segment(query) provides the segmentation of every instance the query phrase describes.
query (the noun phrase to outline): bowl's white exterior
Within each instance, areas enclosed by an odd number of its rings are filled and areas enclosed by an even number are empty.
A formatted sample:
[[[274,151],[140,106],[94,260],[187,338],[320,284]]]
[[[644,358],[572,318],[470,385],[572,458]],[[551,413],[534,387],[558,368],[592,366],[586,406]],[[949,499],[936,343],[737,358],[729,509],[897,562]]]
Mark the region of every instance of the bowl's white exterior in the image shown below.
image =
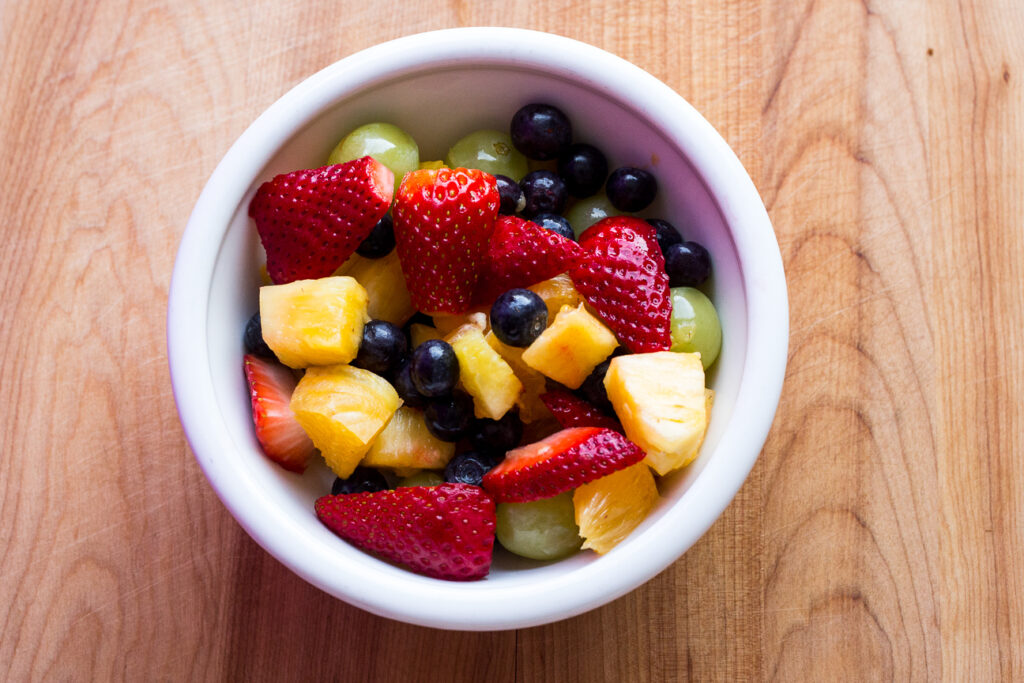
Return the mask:
[[[302,82],[267,109],[229,149],[202,192],[185,231],[175,263],[168,310],[168,348],[174,394],[189,443],[217,494],[247,532],[264,548],[306,580],[340,598],[376,614],[437,628],[485,630],[525,627],[565,618],[602,605],[648,581],[686,551],[724,510],[753,466],[773,419],[785,372],[788,337],[788,302],[780,254],[770,222],[757,191],[735,155],[707,121],[669,87],[634,65],[592,46],[548,34],[513,29],[467,28],[413,35],[370,48],[335,63]],[[317,521],[311,503],[329,487],[331,473],[317,466],[300,478],[277,467],[261,456],[251,428],[250,408],[241,368],[241,333],[247,318],[256,308],[258,243],[245,211],[258,184],[277,173],[321,165],[340,136],[359,123],[386,119],[406,129],[421,143],[421,159],[442,159],[448,145],[466,132],[485,127],[503,129],[517,107],[536,100],[560,105],[573,119],[575,138],[599,144],[614,165],[632,164],[653,169],[661,184],[658,203],[643,215],[667,217],[711,251],[716,273],[710,291],[722,318],[725,342],[710,382],[717,394],[709,434],[697,462],[662,483],[663,502],[636,532],[605,557],[585,553],[548,566],[498,554],[490,577],[477,583],[452,583],[422,577],[384,563],[342,542]]]

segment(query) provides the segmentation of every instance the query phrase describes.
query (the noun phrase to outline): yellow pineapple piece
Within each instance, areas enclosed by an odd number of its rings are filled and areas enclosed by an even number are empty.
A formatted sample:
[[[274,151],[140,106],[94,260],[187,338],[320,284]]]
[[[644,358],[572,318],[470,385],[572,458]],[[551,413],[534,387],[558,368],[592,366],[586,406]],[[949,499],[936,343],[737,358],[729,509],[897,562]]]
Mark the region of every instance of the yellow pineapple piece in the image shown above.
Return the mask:
[[[525,424],[547,417],[552,417],[550,412],[540,399],[541,395],[546,392],[546,380],[543,375],[526,364],[522,359],[524,349],[506,345],[495,336],[493,331],[489,331],[484,338],[487,342],[509,365],[524,387],[517,401],[520,417]]]
[[[568,273],[564,273],[533,285],[527,288],[540,296],[547,306],[549,321],[554,319],[563,306],[577,307],[583,299],[575,287]]]
[[[402,403],[396,391],[386,380],[366,370],[345,365],[308,368],[293,393],[290,404],[296,418],[337,476],[347,478],[370,448],[372,443]]]
[[[378,259],[370,259],[355,253],[335,271],[334,275],[347,275],[357,280],[366,290],[368,297],[368,314],[371,319],[383,320],[401,327],[410,319],[415,312],[403,275],[396,250],[392,250],[389,254]]]
[[[454,455],[455,444],[442,441],[433,436],[427,428],[422,411],[403,406],[398,409],[384,428],[373,442],[361,463],[363,466],[389,468],[402,473],[424,469],[442,469]]]
[[[264,340],[282,362],[293,368],[301,368],[313,365],[329,365],[348,362],[355,358],[362,338],[363,327],[367,319],[367,292],[353,277],[328,277],[315,280],[300,280],[285,284],[260,287],[260,313]]]
[[[708,419],[708,397],[705,392],[704,370],[698,353],[680,353],[662,352],[618,356],[611,361],[604,383],[608,396],[628,438],[648,453],[644,461],[660,475],[685,466],[695,458],[703,441]]]
[[[590,314],[581,303],[577,308],[563,306],[550,325],[523,353],[522,358],[528,365],[546,376],[572,389],[578,388],[595,367],[608,357],[618,345],[615,335],[597,318]]]
[[[444,339],[452,346],[459,363],[460,384],[473,398],[475,416],[479,418],[499,419],[514,406],[523,388],[522,384],[506,361],[487,343],[481,330],[473,324],[467,324],[458,328]]]
[[[589,548],[600,554],[606,553],[623,540],[644,520],[657,503],[659,498],[654,478],[649,468],[641,462],[594,481],[578,487],[573,495],[576,522],[584,539],[583,548]]]
[[[432,318],[436,328],[441,335],[446,336],[459,327],[470,323],[485,332],[489,329],[488,309],[485,307],[477,307],[460,314],[439,314],[432,316]]]
[[[410,326],[410,333],[412,344],[412,348],[414,349],[424,342],[433,339],[442,339],[443,337],[436,328],[423,324],[415,323]]]

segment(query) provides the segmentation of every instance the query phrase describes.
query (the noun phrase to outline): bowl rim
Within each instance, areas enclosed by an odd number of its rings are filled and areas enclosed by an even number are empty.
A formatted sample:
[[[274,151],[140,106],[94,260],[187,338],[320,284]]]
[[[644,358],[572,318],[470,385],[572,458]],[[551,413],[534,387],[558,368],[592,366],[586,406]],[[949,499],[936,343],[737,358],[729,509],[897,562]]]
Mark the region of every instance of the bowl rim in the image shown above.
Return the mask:
[[[423,626],[464,630],[494,630],[530,627],[574,616],[612,601],[653,578],[691,547],[728,506],[754,465],[770,429],[780,397],[788,354],[788,298],[780,250],[768,214],[750,177],[724,139],[681,95],[641,68],[600,48],[558,35],[523,29],[468,27],[413,34],[370,47],[335,62],[299,83],[266,109],[231,146],[211,175],[194,207],[176,254],[168,300],[167,346],[173,392],[187,440],[204,474],[227,509],[257,543],[306,581],[337,597],[375,614]],[[728,458],[710,458],[692,487],[631,545],[631,554],[613,552],[572,571],[546,578],[527,587],[444,582],[413,575],[407,583],[348,563],[317,542],[287,515],[257,505],[246,481],[214,455],[235,447],[223,424],[208,417],[219,413],[206,341],[210,287],[227,226],[260,171],[292,135],[342,98],[395,78],[468,62],[526,68],[573,80],[637,109],[687,156],[728,225],[736,249],[746,300],[747,348],[730,425],[742,418],[743,429],[726,429],[716,449],[731,453]]]

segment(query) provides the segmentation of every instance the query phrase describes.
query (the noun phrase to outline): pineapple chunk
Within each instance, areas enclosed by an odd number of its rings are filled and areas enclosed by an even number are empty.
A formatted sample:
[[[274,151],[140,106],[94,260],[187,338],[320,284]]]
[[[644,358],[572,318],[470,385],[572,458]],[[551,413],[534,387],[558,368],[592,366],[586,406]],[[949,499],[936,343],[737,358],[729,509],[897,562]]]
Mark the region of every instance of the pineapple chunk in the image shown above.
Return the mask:
[[[437,329],[423,324],[415,323],[410,326],[410,333],[413,350],[424,342],[430,340],[443,338]]]
[[[484,307],[477,307],[460,314],[440,314],[432,316],[436,328],[441,335],[446,336],[459,327],[470,323],[485,332],[489,329],[488,309]]]
[[[517,401],[521,420],[526,424],[547,417],[552,417],[550,412],[539,397],[547,391],[545,377],[525,363],[522,359],[524,349],[509,346],[498,340],[493,331],[489,331],[485,337],[485,341],[507,362],[524,387]]]
[[[570,277],[566,272],[533,285],[527,288],[539,295],[547,307],[549,320],[553,320],[563,306],[575,307],[581,303],[583,299],[575,287]]]
[[[451,345],[459,362],[460,380],[463,387],[473,398],[475,416],[481,418],[500,419],[516,402],[523,389],[522,384],[506,361],[486,342],[482,331],[473,324],[467,324],[458,328],[446,337],[446,341]]]
[[[353,277],[328,277],[315,280],[300,280],[285,284],[260,287],[260,312],[264,339],[282,363],[293,368],[347,363],[356,357],[362,337],[363,326],[367,320],[367,292]]]
[[[384,379],[366,370],[345,365],[309,368],[293,392],[290,405],[299,423],[307,433],[337,476],[347,479],[369,449],[374,439],[384,428],[402,402],[394,388]]]
[[[563,306],[550,325],[523,353],[522,358],[528,365],[546,376],[572,389],[578,388],[595,367],[608,357],[618,345],[615,335],[597,318],[585,310],[584,304],[577,307]]]
[[[403,406],[396,411],[391,419],[373,442],[361,463],[363,466],[391,468],[397,472],[406,472],[424,469],[442,469],[454,455],[455,444],[442,441],[433,436],[427,428],[422,411]]]
[[[600,554],[606,553],[623,540],[644,520],[659,500],[659,496],[653,475],[644,463],[638,463],[614,473],[578,487],[573,495],[576,522],[584,539],[582,547],[591,549]]]
[[[388,255],[378,259],[370,259],[355,253],[334,272],[335,276],[347,275],[357,280],[366,290],[368,297],[368,314],[371,319],[384,320],[401,327],[410,319],[415,312],[403,275],[396,250],[392,250]]]
[[[708,421],[708,397],[705,391],[705,377],[699,354],[666,352],[618,356],[611,361],[604,383],[608,396],[628,438],[648,453],[644,461],[660,475],[685,466],[695,458],[703,441]]]

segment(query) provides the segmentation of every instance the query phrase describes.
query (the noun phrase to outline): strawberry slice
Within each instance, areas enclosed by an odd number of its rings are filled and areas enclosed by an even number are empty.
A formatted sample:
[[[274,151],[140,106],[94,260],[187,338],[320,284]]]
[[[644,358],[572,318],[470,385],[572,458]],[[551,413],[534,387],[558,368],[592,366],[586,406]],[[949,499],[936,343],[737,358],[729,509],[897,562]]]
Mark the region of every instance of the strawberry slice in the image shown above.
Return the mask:
[[[499,502],[526,502],[553,496],[600,478],[641,461],[645,456],[644,451],[617,432],[607,429],[592,427],[580,427],[561,430],[540,441],[510,451],[501,463],[484,475],[483,486]]]
[[[561,390],[552,390],[541,395],[540,399],[563,428],[582,427],[599,427],[622,432],[622,427],[616,419],[606,414],[596,407],[584,400],[567,391]]]
[[[616,335],[621,343],[632,352],[641,353],[670,350],[671,343],[669,279],[665,271],[664,258],[657,244],[655,229],[642,219],[617,216],[604,219],[588,229],[580,238],[584,255],[570,272],[574,285],[586,301]]]
[[[475,299],[479,304],[489,304],[506,291],[513,288],[524,288],[568,271],[580,258],[583,252],[577,243],[532,222],[513,216],[499,216],[486,256]]]
[[[354,251],[388,210],[393,194],[393,174],[386,166],[367,156],[347,163],[279,175],[259,187],[249,206],[249,214],[254,220],[267,256],[267,270],[272,282],[280,284],[302,279],[315,279],[331,275]]]
[[[486,253],[494,228],[500,200],[494,177],[479,170],[459,168],[443,169],[412,171],[405,176],[399,189],[393,213],[397,252],[414,308],[430,315],[439,313],[460,314],[470,307]]]
[[[278,363],[246,353],[243,361],[244,371],[249,387],[256,435],[264,453],[271,459],[286,469],[298,473],[303,472],[315,449],[313,443],[297,421],[290,407],[290,399],[297,383],[291,370]]]
[[[322,496],[315,503],[315,514],[331,531],[359,548],[376,553],[386,559],[403,565],[416,572],[435,578],[460,581],[481,579],[489,572],[494,544],[495,504],[491,497],[478,486],[447,483],[437,486],[406,487],[386,491]]]

